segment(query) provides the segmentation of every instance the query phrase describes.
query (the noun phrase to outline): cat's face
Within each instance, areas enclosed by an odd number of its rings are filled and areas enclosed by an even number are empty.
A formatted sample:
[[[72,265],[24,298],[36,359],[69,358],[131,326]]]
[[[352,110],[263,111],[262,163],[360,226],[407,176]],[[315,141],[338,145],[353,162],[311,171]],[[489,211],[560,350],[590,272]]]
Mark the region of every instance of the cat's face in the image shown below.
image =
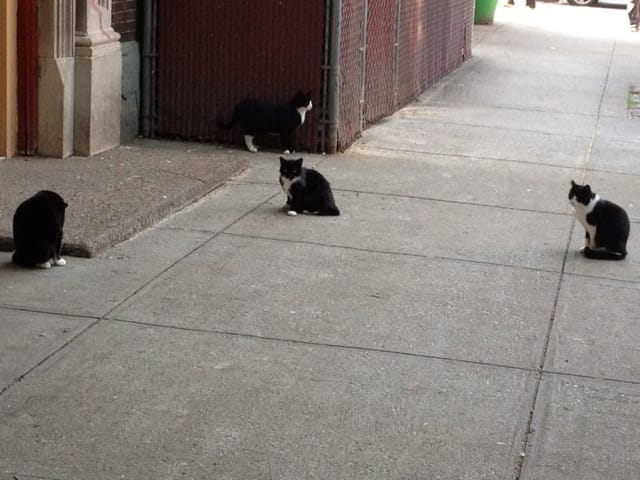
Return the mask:
[[[298,91],[294,97],[292,103],[296,109],[304,108],[307,112],[312,109],[312,105],[311,90],[304,93],[302,91]]]
[[[294,160],[290,160],[280,157],[280,175],[288,179],[293,179],[301,175],[303,158],[301,158]]]
[[[577,185],[572,179],[571,183],[571,187],[568,195],[569,201],[574,207],[580,204],[584,205],[588,205],[591,200],[595,195],[592,191],[589,185]]]

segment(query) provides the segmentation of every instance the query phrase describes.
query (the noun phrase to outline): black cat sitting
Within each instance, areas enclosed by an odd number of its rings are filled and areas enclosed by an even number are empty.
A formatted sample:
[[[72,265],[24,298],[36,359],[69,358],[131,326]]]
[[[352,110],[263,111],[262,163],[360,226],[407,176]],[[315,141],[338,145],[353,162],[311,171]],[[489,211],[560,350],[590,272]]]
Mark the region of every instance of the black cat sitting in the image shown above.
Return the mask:
[[[293,137],[294,130],[305,122],[306,115],[312,108],[311,90],[306,93],[298,91],[287,105],[270,105],[255,99],[245,99],[238,103],[234,108],[232,119],[226,123],[218,121],[217,126],[223,129],[231,129],[238,123],[241,127],[247,148],[254,153],[259,151],[253,142],[255,136],[270,133],[276,133],[280,135],[281,146],[285,154],[294,152]]]
[[[626,246],[630,231],[630,224],[628,216],[623,208],[609,201],[602,199],[592,191],[589,185],[579,185],[571,180],[571,188],[568,195],[569,201],[574,207],[576,217],[585,228],[585,245],[581,250],[585,257],[594,259],[621,260],[627,256]]]
[[[49,268],[53,265],[62,266],[66,264],[65,260],[60,257],[64,224],[66,204],[60,195],[51,191],[40,191],[19,205],[13,217],[13,232],[15,251],[12,257],[12,261],[20,266],[29,267]]]
[[[335,203],[332,191],[329,183],[322,174],[315,170],[309,169],[302,166],[303,159],[290,160],[280,157],[280,183],[287,197],[287,202],[285,206],[288,215],[293,216],[304,212],[322,215],[339,216],[340,212]]]

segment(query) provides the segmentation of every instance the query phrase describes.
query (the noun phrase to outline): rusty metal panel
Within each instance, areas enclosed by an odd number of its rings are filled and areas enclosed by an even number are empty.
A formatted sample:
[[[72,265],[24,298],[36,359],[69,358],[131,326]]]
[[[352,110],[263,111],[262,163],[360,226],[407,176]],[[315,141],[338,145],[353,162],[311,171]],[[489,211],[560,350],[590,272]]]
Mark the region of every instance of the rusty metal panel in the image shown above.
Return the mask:
[[[428,0],[402,0],[400,8],[398,66],[399,83],[398,88],[398,103],[403,106],[425,88],[427,84],[427,71],[428,33],[427,26]]]
[[[37,33],[38,29],[37,20],[37,0],[20,0],[18,4],[17,19],[17,34],[18,38],[17,47],[18,70],[17,74],[18,90],[18,139],[17,148],[19,153],[26,154],[32,154],[36,152],[38,139],[37,133],[38,105],[38,62]]]
[[[471,55],[471,38],[473,14],[473,2],[469,0],[401,0],[400,13],[399,51],[398,68],[399,83],[398,104],[404,105],[442,77],[452,71]]]
[[[473,3],[468,0],[428,0],[427,28],[428,32],[429,51],[427,69],[427,85],[431,85],[458,66],[466,59],[470,57],[471,49],[471,38],[473,14]]]
[[[390,114],[395,110],[394,99],[394,73],[395,63],[394,56],[395,48],[394,48],[397,5],[397,0],[369,0],[368,5],[367,38],[365,80],[365,122],[368,124]]]
[[[361,131],[360,105],[361,89],[361,81],[363,73],[363,53],[360,48],[363,41],[363,31],[362,27],[365,2],[368,0],[343,0],[341,24],[340,55],[340,72],[341,76],[340,95],[340,113],[338,131],[338,149],[343,150],[359,136]]]
[[[216,129],[216,118],[228,119],[236,102],[249,96],[273,103],[286,103],[297,90],[313,90],[314,107],[305,123],[296,133],[296,143],[300,147],[315,151],[318,144],[319,107],[321,103],[323,39],[324,27],[324,0],[260,0],[185,0],[178,2],[171,0],[158,0],[158,113],[156,134],[198,140],[242,143],[240,133]]]

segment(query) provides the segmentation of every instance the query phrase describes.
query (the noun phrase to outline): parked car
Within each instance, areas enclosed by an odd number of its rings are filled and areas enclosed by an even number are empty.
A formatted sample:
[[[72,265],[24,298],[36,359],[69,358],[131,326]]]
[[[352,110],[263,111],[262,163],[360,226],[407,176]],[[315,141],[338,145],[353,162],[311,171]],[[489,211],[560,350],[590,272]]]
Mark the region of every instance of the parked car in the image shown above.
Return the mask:
[[[603,5],[623,7],[627,6],[627,0],[566,0],[570,5],[579,6],[590,6]]]

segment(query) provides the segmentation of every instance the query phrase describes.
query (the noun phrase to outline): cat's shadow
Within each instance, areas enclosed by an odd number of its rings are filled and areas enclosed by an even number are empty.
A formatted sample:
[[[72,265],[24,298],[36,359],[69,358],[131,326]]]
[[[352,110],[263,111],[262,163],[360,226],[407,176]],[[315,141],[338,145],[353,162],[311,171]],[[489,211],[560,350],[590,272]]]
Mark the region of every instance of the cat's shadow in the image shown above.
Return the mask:
[[[279,216],[287,216],[286,213],[290,209],[283,204],[278,206],[273,206],[273,207],[269,209],[272,214]]]
[[[23,267],[21,267],[15,264],[9,259],[0,263],[0,273],[5,272],[14,272],[26,270],[28,270]]]

